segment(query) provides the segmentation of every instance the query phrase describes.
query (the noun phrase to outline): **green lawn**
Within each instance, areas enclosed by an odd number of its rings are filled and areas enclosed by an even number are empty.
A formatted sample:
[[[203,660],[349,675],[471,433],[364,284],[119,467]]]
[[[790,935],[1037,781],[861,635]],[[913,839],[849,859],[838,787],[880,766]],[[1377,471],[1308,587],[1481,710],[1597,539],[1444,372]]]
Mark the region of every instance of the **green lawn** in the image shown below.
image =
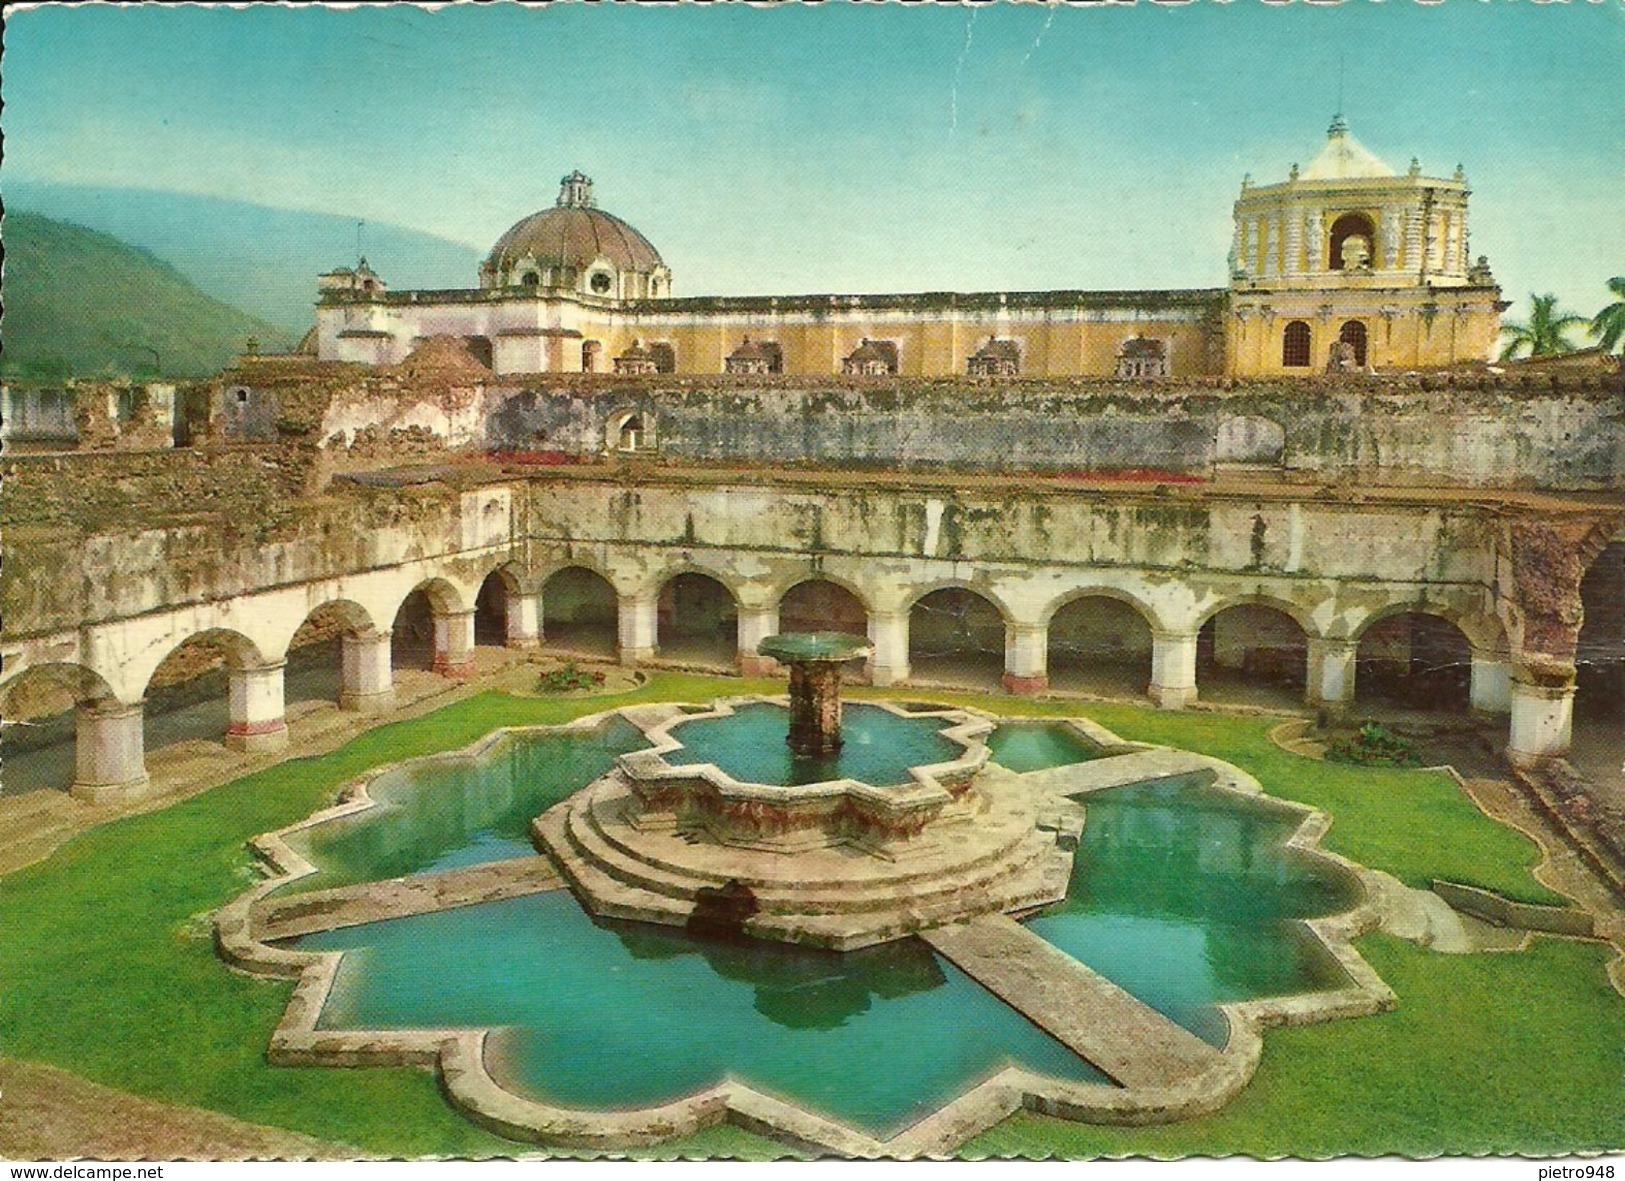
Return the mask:
[[[660,674],[631,695],[562,701],[483,694],[414,721],[378,728],[327,756],[290,761],[165,810],[109,824],[72,841],[47,861],[0,880],[0,1053],[51,1063],[106,1084],[392,1155],[505,1154],[522,1149],[474,1128],[443,1101],[429,1072],[411,1069],[271,1069],[262,1055],[292,986],[232,973],[212,953],[207,915],[257,878],[244,842],[329,804],[337,787],[379,763],[466,745],[495,726],[552,723],[628,702],[783,690],[780,683]],[[1270,1033],[1259,1075],[1239,1099],[1218,1116],[1163,1129],[1105,1130],[1022,1114],[977,1138],[967,1153],[1280,1153],[1550,1151],[1625,1146],[1625,1001],[1607,987],[1605,948],[1548,939],[1521,955],[1441,956],[1375,935],[1360,946],[1401,999],[1399,1012],[1381,1017]],[[1442,774],[1317,765],[1268,743],[1269,719],[959,696],[957,700],[1014,715],[1086,713],[1127,738],[1191,747],[1246,767],[1274,794],[1327,808],[1337,818],[1326,845],[1415,884],[1446,876],[1535,901],[1555,900],[1524,871],[1537,854],[1526,838],[1487,821]],[[770,1141],[726,1127],[662,1147],[658,1155],[774,1155],[782,1151]]]

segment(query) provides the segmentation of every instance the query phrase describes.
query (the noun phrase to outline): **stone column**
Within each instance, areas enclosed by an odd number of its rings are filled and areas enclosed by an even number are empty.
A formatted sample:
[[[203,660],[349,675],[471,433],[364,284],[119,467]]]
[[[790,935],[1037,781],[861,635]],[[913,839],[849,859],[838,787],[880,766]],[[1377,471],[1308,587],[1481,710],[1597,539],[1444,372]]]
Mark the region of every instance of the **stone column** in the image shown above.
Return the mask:
[[[285,718],[284,675],[285,661],[263,666],[228,670],[228,693],[230,717],[224,743],[227,747],[236,751],[253,752],[282,748],[288,742]]]
[[[1154,631],[1152,658],[1153,667],[1149,695],[1160,709],[1183,709],[1197,699],[1196,669],[1197,632],[1168,632]]]
[[[144,765],[143,702],[127,705],[112,699],[79,705],[76,711],[75,776],[69,794],[92,803],[102,803],[138,796],[148,788],[150,781]]]
[[[473,610],[442,613],[435,613],[433,617],[434,641],[433,671],[451,679],[468,680],[474,675],[475,627]]]
[[[1471,652],[1470,699],[1473,710],[1491,713],[1505,714],[1511,710],[1511,663],[1507,651],[1481,650],[1475,648]]]
[[[1307,640],[1308,663],[1306,686],[1306,699],[1309,704],[1336,716],[1346,713],[1354,704],[1357,643],[1344,639],[1323,639],[1311,638]]]
[[[1048,688],[1047,669],[1047,626],[1033,624],[1011,624],[1006,627],[1005,669],[1002,683],[1006,692],[1025,695],[1036,694]]]
[[[761,640],[778,632],[779,622],[777,606],[759,607],[740,606],[738,615],[736,667],[742,676],[771,676],[779,671],[779,662],[758,652],[757,647]]]
[[[1512,764],[1525,766],[1565,754],[1570,747],[1573,703],[1575,688],[1572,678],[1565,684],[1540,683],[1515,672],[1510,682],[1510,732],[1506,753]]]
[[[530,649],[540,646],[541,638],[540,595],[508,591],[505,604],[505,643],[508,648]]]
[[[869,638],[874,649],[867,668],[871,684],[884,687],[906,680],[910,674],[908,647],[909,641],[909,616],[905,611],[885,614],[874,612],[869,617]]]
[[[790,723],[787,742],[795,753],[814,757],[833,754],[842,746],[841,728],[840,663],[832,661],[791,661],[790,666]]]
[[[385,712],[394,706],[394,694],[391,658],[392,639],[391,632],[383,631],[362,635],[345,634],[342,639],[340,708],[363,713]]]
[[[656,653],[657,609],[658,602],[655,594],[651,592],[646,594],[617,596],[619,663],[629,666],[654,657]]]

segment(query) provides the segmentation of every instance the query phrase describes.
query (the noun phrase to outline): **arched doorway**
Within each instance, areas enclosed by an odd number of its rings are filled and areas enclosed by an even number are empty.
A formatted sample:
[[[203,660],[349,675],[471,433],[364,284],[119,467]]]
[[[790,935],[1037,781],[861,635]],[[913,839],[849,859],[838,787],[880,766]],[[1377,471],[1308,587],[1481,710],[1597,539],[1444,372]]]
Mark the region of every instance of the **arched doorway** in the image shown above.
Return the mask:
[[[981,689],[999,689],[1002,684],[1005,654],[1005,623],[999,608],[983,595],[964,587],[950,587],[928,593],[915,602],[909,612],[909,661],[912,680]]]
[[[1588,778],[1625,799],[1625,541],[1608,545],[1593,562],[1582,581],[1580,591],[1584,615],[1576,653],[1576,693],[1573,711],[1573,735],[1569,761]]]
[[[112,698],[105,681],[80,665],[48,664],[27,668],[0,687],[0,795],[12,796],[40,790],[68,790],[76,776],[76,709],[81,704]]]
[[[1197,683],[1201,700],[1294,708],[1302,703],[1307,677],[1307,639],[1299,623],[1282,609],[1260,604],[1241,604],[1218,611],[1201,626],[1197,642]]]
[[[566,567],[555,572],[542,584],[541,611],[544,645],[551,650],[603,659],[614,659],[618,653],[618,623],[617,596],[610,583],[594,571],[581,567]]]
[[[1378,620],[1359,636],[1356,658],[1355,702],[1394,709],[1430,712],[1466,712],[1470,707],[1471,650],[1467,638],[1455,624],[1439,616],[1420,612],[1408,612]]]
[[[733,671],[738,642],[737,604],[732,594],[719,580],[704,574],[685,571],[662,584],[657,601],[657,645],[662,659]]]
[[[1140,611],[1124,601],[1101,595],[1083,595],[1063,605],[1050,619],[1047,641],[1047,662],[1050,688],[1057,690],[1139,698],[1147,692],[1151,678],[1152,636],[1150,625]]]
[[[868,636],[868,613],[861,600],[851,591],[835,583],[821,579],[811,579],[792,586],[781,599],[779,609],[779,632],[840,632],[862,636]],[[862,674],[866,662],[860,658],[845,664],[843,675],[849,679]]]

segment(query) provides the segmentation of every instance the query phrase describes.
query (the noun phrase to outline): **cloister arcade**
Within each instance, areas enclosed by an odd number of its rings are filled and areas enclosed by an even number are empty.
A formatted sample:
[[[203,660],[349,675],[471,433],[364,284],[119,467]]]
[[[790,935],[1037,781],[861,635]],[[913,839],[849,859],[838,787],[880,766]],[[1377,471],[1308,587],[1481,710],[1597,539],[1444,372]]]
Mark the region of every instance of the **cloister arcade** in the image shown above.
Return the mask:
[[[1447,590],[1422,601],[1413,588],[1396,584],[1379,603],[1368,585],[1346,595],[1330,583],[1312,600],[1287,579],[1276,596],[1259,594],[1259,580],[1214,575],[1153,581],[1130,569],[1034,568],[964,571],[963,564],[914,560],[909,571],[869,569],[858,558],[814,564],[805,557],[770,565],[733,552],[626,547],[586,563],[566,556],[531,570],[496,552],[471,572],[468,560],[422,562],[84,629],[72,639],[77,650],[30,664],[27,650],[0,691],[12,718],[64,736],[71,706],[76,745],[70,784],[92,800],[138,791],[146,783],[144,752],[183,733],[253,752],[287,742],[291,702],[335,701],[344,710],[377,711],[390,705],[396,678],[414,668],[453,679],[471,675],[476,646],[544,647],[573,656],[771,672],[754,647],[766,635],[789,628],[866,632],[875,650],[865,672],[878,686],[912,682],[1009,691],[1146,696],[1163,708],[1183,708],[1201,698],[1345,712],[1371,704],[1525,714],[1524,734],[1555,735],[1550,746],[1565,745],[1572,694],[1522,688],[1504,625],[1483,588]],[[1618,710],[1624,633],[1599,644],[1609,652],[1580,678],[1587,708]],[[169,691],[166,679],[192,686],[186,725],[144,719],[145,708]],[[1617,572],[1587,582],[1587,606],[1601,622],[1612,617],[1599,603],[1625,575],[1617,544],[1602,565]],[[1420,694],[1394,700],[1395,686],[1424,685]]]

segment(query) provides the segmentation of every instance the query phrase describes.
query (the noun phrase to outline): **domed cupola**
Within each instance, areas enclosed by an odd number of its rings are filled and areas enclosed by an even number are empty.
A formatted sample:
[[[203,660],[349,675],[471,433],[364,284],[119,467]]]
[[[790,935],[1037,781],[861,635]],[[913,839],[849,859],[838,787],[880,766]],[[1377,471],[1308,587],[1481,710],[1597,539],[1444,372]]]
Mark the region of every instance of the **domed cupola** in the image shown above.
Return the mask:
[[[600,300],[630,300],[669,297],[671,273],[651,243],[629,223],[596,207],[592,180],[578,170],[562,178],[556,206],[525,217],[501,236],[480,268],[480,287],[533,289],[540,293],[571,293]]]

